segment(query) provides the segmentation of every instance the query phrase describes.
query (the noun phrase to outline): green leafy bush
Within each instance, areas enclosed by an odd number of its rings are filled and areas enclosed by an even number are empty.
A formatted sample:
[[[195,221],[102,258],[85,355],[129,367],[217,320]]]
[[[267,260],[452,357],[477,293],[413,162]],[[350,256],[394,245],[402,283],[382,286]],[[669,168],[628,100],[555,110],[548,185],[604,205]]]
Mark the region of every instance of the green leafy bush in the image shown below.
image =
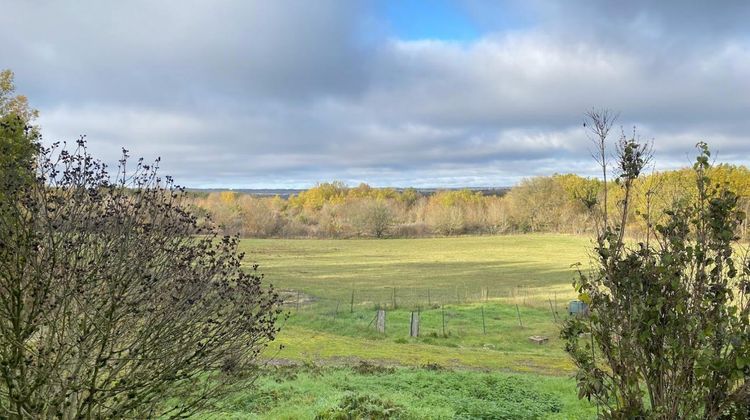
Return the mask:
[[[647,150],[633,139],[622,139],[618,152],[619,176],[616,183],[621,187],[620,220],[607,222],[606,201],[602,207],[594,270],[581,274],[575,285],[581,300],[589,305],[590,316],[569,318],[561,334],[566,341],[566,349],[579,369],[577,376],[580,397],[595,401],[606,418],[628,419],[721,418],[750,418],[750,299],[750,263],[747,256],[737,255],[739,234],[745,215],[738,207],[739,197],[726,186],[715,182],[708,175],[710,151],[704,143],[697,144],[700,151],[694,166],[695,197],[675,202],[660,218],[654,219],[649,211],[641,214],[649,227],[645,239],[631,247],[625,237],[633,204],[633,188],[649,158]]]

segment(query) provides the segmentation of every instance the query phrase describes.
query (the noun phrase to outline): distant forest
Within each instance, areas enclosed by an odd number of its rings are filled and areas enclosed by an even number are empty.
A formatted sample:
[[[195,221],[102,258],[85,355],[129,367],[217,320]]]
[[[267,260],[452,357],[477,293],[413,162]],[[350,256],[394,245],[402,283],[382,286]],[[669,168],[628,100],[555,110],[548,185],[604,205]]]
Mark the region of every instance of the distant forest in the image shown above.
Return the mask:
[[[416,189],[373,188],[366,184],[350,187],[340,182],[321,183],[311,189],[282,195],[257,195],[234,191],[190,192],[187,200],[200,217],[212,219],[227,234],[238,234],[244,237],[313,237],[324,238],[445,236],[468,234],[496,234],[546,232],[584,234],[594,229],[593,219],[604,191],[603,181],[571,174],[529,178],[509,189],[491,191],[469,190],[420,191]],[[690,200],[697,192],[695,174],[690,168],[654,173],[640,180],[636,188],[637,195],[632,213],[627,216],[634,232],[645,231],[644,215],[650,214],[657,224],[666,208],[676,201]],[[750,212],[750,170],[743,166],[719,165],[712,168],[709,174],[713,183],[727,186],[741,197],[743,211]],[[608,186],[609,202],[614,213],[620,189],[610,181]],[[745,235],[748,226],[742,226],[741,233]]]

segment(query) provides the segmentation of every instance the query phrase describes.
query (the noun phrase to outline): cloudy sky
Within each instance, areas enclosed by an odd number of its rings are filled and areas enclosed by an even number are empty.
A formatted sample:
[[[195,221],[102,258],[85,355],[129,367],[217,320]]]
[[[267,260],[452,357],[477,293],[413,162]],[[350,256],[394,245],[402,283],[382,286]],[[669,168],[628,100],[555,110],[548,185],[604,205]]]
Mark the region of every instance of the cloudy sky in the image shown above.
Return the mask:
[[[588,141],[582,125],[584,112],[594,107],[619,111],[619,123],[629,132],[635,124],[642,139],[653,139],[659,169],[686,166],[698,140],[707,140],[721,161],[750,164],[750,4],[746,1],[522,1],[298,0],[140,1],[112,2],[96,0],[56,1],[4,1],[0,18],[0,67],[15,70],[17,86],[41,112],[40,122],[46,141],[73,140],[85,133],[95,154],[113,162],[122,146],[147,159],[161,156],[163,171],[190,187],[307,187],[328,179],[382,186],[506,186],[530,176],[572,172],[594,175]]]

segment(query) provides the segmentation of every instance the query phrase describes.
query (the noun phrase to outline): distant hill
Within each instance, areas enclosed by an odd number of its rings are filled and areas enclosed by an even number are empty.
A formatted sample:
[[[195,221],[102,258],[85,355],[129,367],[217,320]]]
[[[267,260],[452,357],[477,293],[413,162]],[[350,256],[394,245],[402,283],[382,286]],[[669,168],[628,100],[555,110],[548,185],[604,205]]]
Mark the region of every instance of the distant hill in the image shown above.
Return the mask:
[[[187,188],[188,191],[196,193],[206,193],[226,191],[233,191],[238,193],[259,196],[274,196],[278,195],[282,198],[287,198],[292,195],[295,195],[307,189],[246,189],[196,188]],[[415,190],[424,195],[431,195],[438,191],[452,191],[468,189],[472,191],[479,192],[486,196],[502,196],[512,188],[508,187],[467,187],[465,188],[415,188]],[[402,191],[407,188],[393,188],[397,191]]]

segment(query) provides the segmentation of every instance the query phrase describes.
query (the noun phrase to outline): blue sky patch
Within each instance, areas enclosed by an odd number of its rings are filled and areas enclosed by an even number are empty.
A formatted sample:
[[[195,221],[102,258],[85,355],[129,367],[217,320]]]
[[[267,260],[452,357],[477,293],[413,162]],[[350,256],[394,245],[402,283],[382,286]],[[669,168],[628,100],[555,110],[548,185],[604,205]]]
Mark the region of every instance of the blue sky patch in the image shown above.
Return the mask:
[[[433,39],[451,41],[471,41],[480,37],[482,33],[463,5],[453,1],[443,0],[386,0],[385,18],[398,38],[408,40]]]

